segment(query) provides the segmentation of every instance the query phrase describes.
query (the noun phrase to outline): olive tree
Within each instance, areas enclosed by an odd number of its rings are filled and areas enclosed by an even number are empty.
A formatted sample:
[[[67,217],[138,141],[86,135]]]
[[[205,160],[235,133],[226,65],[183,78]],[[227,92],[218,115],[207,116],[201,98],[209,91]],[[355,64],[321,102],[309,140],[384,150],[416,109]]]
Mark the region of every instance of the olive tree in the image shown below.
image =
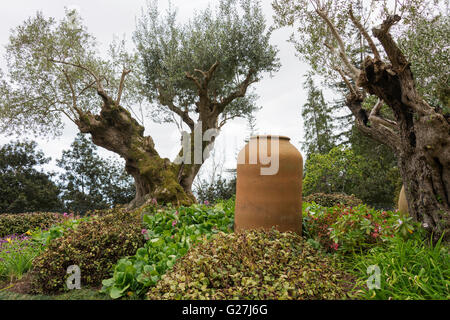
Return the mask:
[[[345,81],[347,89],[346,105],[352,113],[357,127],[362,133],[390,147],[396,154],[409,206],[410,214],[438,237],[450,228],[450,130],[448,102],[449,92],[448,76],[449,72],[449,33],[448,15],[443,13],[444,3],[437,1],[372,1],[361,10],[353,10],[358,4],[361,9],[361,1],[319,0],[277,0],[272,3],[276,13],[277,26],[294,26],[296,30],[292,38],[300,57],[309,63],[315,72],[325,77],[329,83]],[[366,47],[370,48],[370,54],[364,56],[359,66],[351,57],[354,51]],[[427,23],[440,26],[439,31],[426,27]],[[423,43],[424,51],[416,40],[421,41],[428,37]],[[432,73],[427,68],[427,61],[431,61]],[[401,47],[393,38],[400,38]],[[428,32],[426,36],[420,34],[421,30]],[[403,17],[404,25],[398,24]]]
[[[1,129],[11,133],[32,132],[36,134],[60,134],[64,123],[64,117],[73,122],[82,133],[90,133],[93,143],[116,153],[125,159],[126,170],[135,179],[136,195],[130,206],[138,205],[151,197],[163,202],[188,203],[195,201],[191,191],[192,182],[202,163],[188,165],[189,161],[173,162],[160,156],[150,135],[144,135],[144,117],[162,121],[183,121],[191,131],[200,127],[202,133],[209,128],[220,128],[231,119],[247,115],[255,108],[253,95],[247,89],[261,78],[262,73],[275,71],[279,68],[275,48],[269,44],[270,33],[265,31],[265,22],[259,4],[252,1],[221,0],[217,6],[195,14],[193,18],[183,25],[176,23],[176,11],[171,9],[162,18],[158,12],[156,2],[149,3],[138,22],[137,30],[134,36],[138,52],[126,53],[124,41],[116,41],[112,44],[107,58],[100,56],[95,38],[87,32],[76,12],[68,11],[66,17],[60,21],[37,14],[12,31],[6,54],[8,69],[7,74],[2,76],[0,87],[0,115]],[[205,141],[203,149],[209,146]]]

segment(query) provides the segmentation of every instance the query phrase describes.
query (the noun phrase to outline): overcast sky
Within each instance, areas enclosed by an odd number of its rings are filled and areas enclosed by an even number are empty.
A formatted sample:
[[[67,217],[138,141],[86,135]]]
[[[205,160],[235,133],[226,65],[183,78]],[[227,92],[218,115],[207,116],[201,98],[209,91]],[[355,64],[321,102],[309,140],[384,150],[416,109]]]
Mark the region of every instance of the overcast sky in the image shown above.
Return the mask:
[[[96,37],[103,52],[112,40],[114,35],[121,36],[125,34],[130,43],[132,34],[135,29],[135,18],[140,15],[140,9],[146,5],[144,0],[15,0],[13,1],[0,1],[0,67],[5,70],[4,48],[8,41],[10,30],[20,24],[30,16],[35,15],[36,11],[42,11],[46,17],[51,16],[59,19],[64,16],[64,7],[77,8],[80,12],[88,31]],[[293,45],[287,42],[291,29],[282,29],[274,32],[270,41],[279,49],[279,56],[282,67],[271,79],[268,74],[259,82],[253,85],[259,96],[258,105],[262,108],[256,115],[258,134],[277,134],[291,137],[291,143],[302,152],[300,141],[303,134],[302,123],[300,115],[300,106],[305,103],[307,93],[302,87],[303,77],[309,68],[296,57]],[[246,121],[238,119],[227,124],[216,141],[216,161],[225,161],[224,168],[232,168],[236,166],[236,156],[249,132]],[[180,147],[180,135],[175,125],[167,125],[155,124],[149,118],[146,123],[146,134],[153,137],[157,149],[161,156],[167,157],[173,160]],[[35,139],[43,151],[54,159],[59,158],[63,149],[68,149],[77,132],[76,126],[68,121],[63,136],[48,141],[40,138]],[[190,17],[194,10],[200,10],[213,0],[172,0],[172,4],[179,9],[178,14],[181,21]],[[267,25],[271,26],[273,11],[269,0],[262,0],[263,11],[266,17]],[[9,142],[11,138],[0,134],[0,145]],[[165,0],[159,0],[160,8],[166,8],[169,2]],[[113,154],[103,149],[101,155]],[[54,162],[50,167],[54,169]]]

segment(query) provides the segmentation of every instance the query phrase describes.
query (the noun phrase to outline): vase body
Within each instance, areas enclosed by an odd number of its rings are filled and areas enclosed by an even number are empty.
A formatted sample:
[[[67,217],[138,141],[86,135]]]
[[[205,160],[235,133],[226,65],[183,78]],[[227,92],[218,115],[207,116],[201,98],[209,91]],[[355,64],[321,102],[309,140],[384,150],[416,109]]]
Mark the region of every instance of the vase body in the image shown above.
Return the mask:
[[[302,183],[303,161],[301,154],[289,141],[288,137],[264,135],[252,137],[249,142],[240,152],[238,156],[236,192],[235,221],[235,231],[250,229],[270,229],[274,227],[281,232],[292,231],[301,235],[302,231]]]
[[[406,198],[405,192],[404,190],[404,186],[402,186],[399,196],[398,203],[398,209],[401,214],[405,216],[408,216],[408,204]]]

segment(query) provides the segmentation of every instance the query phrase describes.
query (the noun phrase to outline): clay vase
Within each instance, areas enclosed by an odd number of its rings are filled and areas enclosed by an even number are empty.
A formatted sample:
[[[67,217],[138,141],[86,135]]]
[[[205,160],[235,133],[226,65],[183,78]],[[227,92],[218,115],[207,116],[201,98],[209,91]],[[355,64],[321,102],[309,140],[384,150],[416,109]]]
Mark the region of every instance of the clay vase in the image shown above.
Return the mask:
[[[302,229],[302,182],[303,160],[299,151],[289,142],[290,138],[284,136],[264,135],[250,137],[249,143],[238,154],[235,214],[235,231],[254,229],[270,229],[274,227],[281,232],[292,231],[301,235]],[[278,148],[275,146],[278,141]]]
[[[398,203],[398,209],[399,211],[402,215],[406,216],[409,214],[408,211],[408,204],[406,198],[405,192],[404,190],[404,186],[402,186],[399,196]]]

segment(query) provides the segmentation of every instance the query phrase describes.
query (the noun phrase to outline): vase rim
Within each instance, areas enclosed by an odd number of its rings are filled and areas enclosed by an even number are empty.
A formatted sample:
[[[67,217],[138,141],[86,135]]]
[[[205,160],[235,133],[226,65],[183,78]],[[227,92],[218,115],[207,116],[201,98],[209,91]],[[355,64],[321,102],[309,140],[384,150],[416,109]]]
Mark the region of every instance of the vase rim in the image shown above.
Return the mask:
[[[256,138],[262,139],[260,138],[264,139],[277,138],[280,140],[290,140],[290,138],[286,136],[278,135],[264,134],[266,135],[259,135],[251,136],[250,139],[258,139]]]

